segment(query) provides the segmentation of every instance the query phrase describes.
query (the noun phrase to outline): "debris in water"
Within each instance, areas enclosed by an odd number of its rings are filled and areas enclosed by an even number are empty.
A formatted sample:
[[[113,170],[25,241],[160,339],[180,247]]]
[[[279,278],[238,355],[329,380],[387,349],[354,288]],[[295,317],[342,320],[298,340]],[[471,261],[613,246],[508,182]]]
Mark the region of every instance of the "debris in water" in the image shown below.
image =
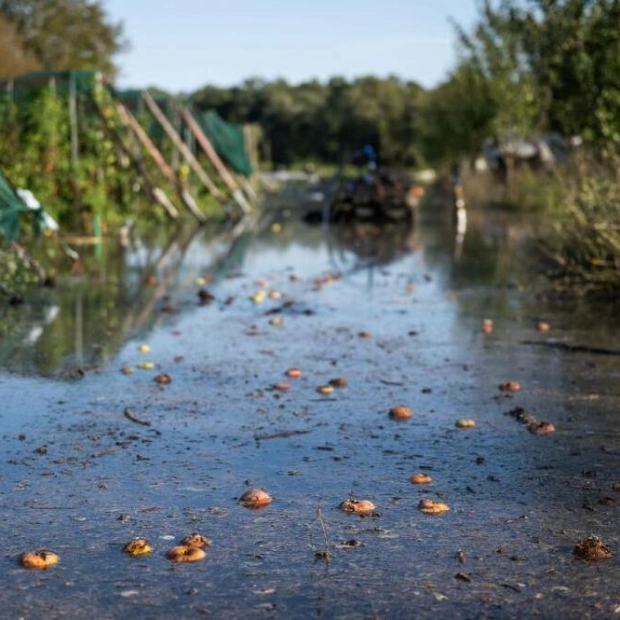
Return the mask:
[[[339,505],[340,509],[346,512],[364,514],[370,513],[376,509],[375,504],[369,500],[364,500],[348,499],[344,501]]]
[[[506,414],[515,417],[518,421],[526,426],[529,432],[538,435],[543,435],[552,433],[556,430],[552,423],[545,421],[540,421],[532,414],[521,407],[515,407]]]
[[[443,514],[449,511],[450,507],[446,503],[432,500],[428,499],[422,499],[418,505],[418,509],[426,514]]]
[[[611,551],[602,541],[599,537],[591,535],[578,542],[574,548],[573,553],[577,558],[589,561],[596,561],[609,558],[613,555]]]
[[[199,533],[195,532],[185,537],[180,541],[180,545],[183,546],[197,548],[202,549],[206,547],[211,546],[212,542],[210,539]]]
[[[127,543],[123,548],[123,552],[133,556],[140,556],[149,554],[153,552],[153,547],[149,541],[144,538],[138,537]]]
[[[500,391],[507,392],[516,392],[520,391],[521,388],[519,382],[510,381],[508,382],[504,382],[499,384],[498,388]]]
[[[484,334],[491,334],[493,331],[494,327],[493,320],[487,318],[483,320],[481,329]]]
[[[403,420],[411,418],[413,414],[412,410],[408,407],[403,405],[398,405],[393,407],[389,411],[389,415],[392,419],[399,420]]]
[[[128,366],[125,366],[120,369],[120,370],[122,374],[129,375],[134,373],[135,371],[136,370],[132,367]]]
[[[412,484],[421,485],[429,484],[432,482],[432,478],[430,475],[423,473],[419,472],[411,475],[409,479]]]
[[[272,502],[272,497],[262,489],[255,488],[249,490],[242,495],[239,500],[242,505],[248,508],[261,508],[268,505]]]
[[[52,551],[42,549],[34,552],[25,552],[20,555],[19,561],[22,566],[29,569],[44,570],[56,564],[60,561],[60,557]]]
[[[187,563],[196,562],[202,560],[206,557],[206,553],[203,549],[196,547],[192,547],[183,545],[179,545],[172,548],[167,552],[166,557],[173,562],[182,563]]]
[[[475,420],[471,419],[460,419],[456,421],[455,425],[457,428],[464,429],[469,429],[473,428],[477,425],[476,424]]]
[[[251,297],[251,301],[258,304],[258,303],[262,303],[265,299],[267,294],[264,290],[259,290]]]
[[[131,409],[127,407],[124,411],[124,417],[137,424],[145,426],[151,426],[151,422],[146,420],[141,419],[136,416]]]
[[[528,431],[534,434],[540,435],[543,434],[547,434],[555,432],[555,428],[553,424],[545,421],[535,422],[530,423],[527,427]]]

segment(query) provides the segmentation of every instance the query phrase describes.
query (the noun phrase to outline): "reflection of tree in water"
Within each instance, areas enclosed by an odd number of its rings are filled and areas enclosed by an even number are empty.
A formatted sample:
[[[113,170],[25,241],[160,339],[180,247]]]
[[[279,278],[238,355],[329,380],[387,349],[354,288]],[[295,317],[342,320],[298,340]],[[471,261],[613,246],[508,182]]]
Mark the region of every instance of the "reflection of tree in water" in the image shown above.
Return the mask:
[[[15,372],[49,375],[96,367],[115,354],[127,339],[150,329],[172,309],[190,283],[194,285],[196,277],[217,268],[235,240],[234,231],[223,231],[219,228],[204,228],[170,231],[166,236],[157,231],[153,235],[144,234],[123,248],[114,238],[96,247],[80,246],[81,269],[78,274],[68,275],[66,265],[58,263],[57,287],[39,291],[22,306],[0,308],[0,333],[3,337],[0,349],[0,365]]]
[[[346,263],[348,259],[347,255],[353,255],[359,266],[370,265],[374,266],[387,265],[415,251],[418,247],[415,238],[415,222],[411,221],[387,222],[380,224],[354,221],[330,226],[328,230],[328,240],[334,259],[341,263]]]

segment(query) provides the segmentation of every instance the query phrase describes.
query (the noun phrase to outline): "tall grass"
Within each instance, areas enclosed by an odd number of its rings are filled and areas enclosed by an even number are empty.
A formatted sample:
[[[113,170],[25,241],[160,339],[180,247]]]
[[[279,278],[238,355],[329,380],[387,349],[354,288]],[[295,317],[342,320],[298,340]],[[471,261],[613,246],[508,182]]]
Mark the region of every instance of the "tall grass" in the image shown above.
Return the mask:
[[[550,262],[548,274],[555,288],[570,293],[581,295],[620,296],[620,158],[616,156],[607,156],[604,161],[581,155],[563,172],[564,184],[563,198],[556,207],[547,212],[550,220],[541,240],[541,247]]]

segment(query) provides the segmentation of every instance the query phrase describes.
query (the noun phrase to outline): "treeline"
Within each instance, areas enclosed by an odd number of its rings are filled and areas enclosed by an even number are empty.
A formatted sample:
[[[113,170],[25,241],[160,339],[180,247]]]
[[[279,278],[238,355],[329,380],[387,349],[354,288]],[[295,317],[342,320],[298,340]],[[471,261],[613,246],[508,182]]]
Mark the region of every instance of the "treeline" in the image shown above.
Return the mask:
[[[199,108],[215,108],[223,117],[238,122],[257,122],[265,129],[265,158],[282,165],[310,159],[337,163],[366,141],[376,145],[385,162],[407,166],[436,165],[479,155],[483,142],[492,136],[499,142],[512,135],[526,137],[554,131],[566,137],[578,136],[587,144],[606,149],[620,147],[620,2],[614,0],[486,0],[480,4],[479,21],[470,32],[455,24],[458,56],[448,79],[433,89],[425,90],[417,84],[392,78],[365,77],[350,82],[337,77],[324,84],[312,81],[298,85],[253,79],[229,90],[208,85],[191,96]]]
[[[207,85],[188,96],[199,110],[215,109],[227,121],[259,124],[263,130],[262,156],[267,160],[282,166],[310,160],[338,164],[366,142],[376,146],[384,162],[405,166],[435,165],[478,154],[484,140],[492,136],[500,140],[511,133],[526,136],[552,131],[568,136],[580,136],[585,143],[603,149],[618,149],[620,141],[620,6],[619,0],[481,0],[478,22],[469,32],[454,24],[458,54],[449,77],[435,88],[426,91],[419,84],[394,77],[383,79],[369,76],[349,81],[337,76],[325,83],[314,81],[294,85],[282,80],[269,82],[256,77],[230,89]],[[122,25],[109,19],[101,0],[0,0],[0,76],[7,77],[32,69],[98,69],[112,81],[117,72],[116,57],[127,46]]]
[[[123,24],[111,21],[100,0],[0,0],[0,78],[14,77],[22,73],[35,70],[97,70],[105,74],[108,79],[113,79],[117,71],[115,60],[116,55],[126,49],[128,44],[124,36]]]
[[[258,79],[249,79],[240,86],[228,89],[206,86],[191,96],[193,104],[200,109],[214,109],[226,120],[241,123],[257,123],[262,127],[264,137],[262,151],[263,158],[277,165],[290,165],[298,162],[311,160],[336,164],[347,160],[351,153],[367,143],[375,145],[383,161],[404,166],[418,166],[423,156],[421,152],[419,106],[423,91],[420,85],[393,77],[383,79],[370,76],[350,81],[335,76],[325,84],[315,81],[292,85],[283,80],[268,82]]]

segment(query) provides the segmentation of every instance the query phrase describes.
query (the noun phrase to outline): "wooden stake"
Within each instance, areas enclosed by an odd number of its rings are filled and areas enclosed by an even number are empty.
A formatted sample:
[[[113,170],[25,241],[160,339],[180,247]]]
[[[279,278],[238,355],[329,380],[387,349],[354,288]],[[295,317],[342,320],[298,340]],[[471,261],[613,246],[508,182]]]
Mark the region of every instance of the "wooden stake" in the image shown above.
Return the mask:
[[[251,207],[241,192],[233,176],[230,172],[213,147],[210,141],[204,133],[187,108],[179,105],[179,112],[183,120],[194,136],[203,151],[218,172],[225,183],[231,191],[233,196],[245,214],[251,212]]]
[[[184,158],[213,196],[221,201],[225,199],[224,195],[216,186],[190,150],[161,110],[149,92],[144,90],[143,99],[150,111],[160,124]]]
[[[150,155],[166,178],[172,183],[183,202],[188,209],[200,223],[204,223],[206,219],[205,215],[199,210],[194,199],[188,191],[182,187],[176,175],[161,153],[129,110],[122,103],[117,102],[117,109],[123,122],[129,126]]]
[[[139,148],[135,141],[132,141],[132,145],[128,145],[118,131],[113,127],[108,124],[107,119],[96,98],[92,97],[92,102],[102,121],[105,128],[119,147],[132,161],[135,165],[139,174],[143,177],[144,188],[150,198],[163,207],[166,211],[171,219],[175,220],[179,218],[179,213],[168,197],[162,189],[153,186],[143,162]]]

